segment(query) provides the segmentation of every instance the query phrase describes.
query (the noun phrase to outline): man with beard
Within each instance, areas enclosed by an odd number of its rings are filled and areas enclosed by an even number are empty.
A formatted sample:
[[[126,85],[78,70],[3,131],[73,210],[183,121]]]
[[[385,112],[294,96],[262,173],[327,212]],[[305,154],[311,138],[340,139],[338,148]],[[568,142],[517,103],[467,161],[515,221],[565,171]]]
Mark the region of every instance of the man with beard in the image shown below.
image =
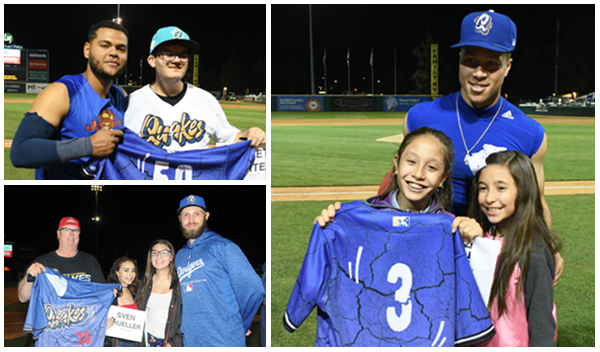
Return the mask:
[[[77,75],[68,75],[49,85],[37,96],[18,128],[11,149],[11,161],[15,167],[36,168],[36,179],[88,179],[93,177],[84,172],[83,167],[96,158],[106,157],[112,153],[124,131],[112,129],[123,125],[123,117],[125,106],[125,95],[122,89],[111,82],[124,71],[127,62],[128,44],[128,31],[122,26],[107,19],[92,26],[88,32],[88,39],[83,48],[84,56],[88,60],[85,72]]]
[[[265,292],[260,279],[239,247],[235,243],[206,228],[209,216],[204,199],[194,194],[182,199],[177,211],[183,236],[188,240],[183,248],[178,251],[175,262],[181,286],[183,310],[181,330],[184,336],[184,346],[212,346],[217,347],[234,346],[245,347],[245,333],[249,328],[258,309],[264,298]]]

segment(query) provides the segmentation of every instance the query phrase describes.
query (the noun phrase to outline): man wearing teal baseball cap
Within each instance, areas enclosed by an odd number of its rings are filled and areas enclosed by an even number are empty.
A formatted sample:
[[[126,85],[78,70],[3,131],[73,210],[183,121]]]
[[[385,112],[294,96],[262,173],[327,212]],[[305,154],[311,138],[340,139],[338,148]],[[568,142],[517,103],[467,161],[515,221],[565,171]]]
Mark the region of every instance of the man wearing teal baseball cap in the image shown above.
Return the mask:
[[[187,243],[176,253],[175,262],[181,288],[183,311],[181,326],[185,347],[244,347],[246,342],[246,333],[249,329],[255,315],[265,296],[265,291],[260,278],[256,273],[240,248],[233,242],[208,229],[207,224],[209,216],[205,199],[196,195],[189,195],[181,200],[177,212],[182,233]]]
[[[146,140],[171,152],[204,149],[208,148],[211,137],[219,146],[251,139],[250,147],[264,146],[266,133],[257,127],[251,127],[245,131],[241,131],[229,123],[221,106],[211,93],[183,81],[192,56],[199,48],[199,44],[191,39],[186,32],[176,26],[170,26],[159,29],[152,38],[147,62],[156,72],[156,79],[154,83],[147,85],[131,94],[125,116],[125,126]]]

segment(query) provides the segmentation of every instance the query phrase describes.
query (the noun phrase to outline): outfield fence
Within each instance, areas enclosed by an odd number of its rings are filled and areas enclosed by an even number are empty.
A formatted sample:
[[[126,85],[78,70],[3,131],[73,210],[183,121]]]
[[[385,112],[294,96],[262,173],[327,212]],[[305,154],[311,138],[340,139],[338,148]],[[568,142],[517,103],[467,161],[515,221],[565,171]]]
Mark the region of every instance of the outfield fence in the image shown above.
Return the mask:
[[[271,95],[271,111],[288,112],[298,111],[305,112],[353,111],[406,112],[413,106],[433,99],[438,96],[423,95],[315,95]],[[534,106],[518,106],[526,115],[578,116],[579,117],[595,117],[595,108],[588,106],[583,107],[575,106],[548,107],[545,111],[541,112],[536,110]]]

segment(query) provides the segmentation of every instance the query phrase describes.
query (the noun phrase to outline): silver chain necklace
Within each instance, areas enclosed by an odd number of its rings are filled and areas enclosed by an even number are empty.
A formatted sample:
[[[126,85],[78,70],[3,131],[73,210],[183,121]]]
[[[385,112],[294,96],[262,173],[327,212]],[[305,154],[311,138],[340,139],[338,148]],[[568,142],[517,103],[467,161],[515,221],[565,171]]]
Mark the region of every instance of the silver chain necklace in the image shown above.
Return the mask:
[[[464,146],[466,151],[466,155],[464,159],[465,166],[466,165],[468,165],[468,158],[470,157],[470,153],[476,146],[481,140],[487,132],[491,126],[498,114],[501,109],[503,103],[501,99],[500,101],[500,105],[497,111],[492,120],[487,127],[483,133],[475,143],[470,149],[467,146],[461,125],[459,112],[458,105],[458,97],[461,93],[458,93],[456,99],[456,107],[457,119],[459,128]]]

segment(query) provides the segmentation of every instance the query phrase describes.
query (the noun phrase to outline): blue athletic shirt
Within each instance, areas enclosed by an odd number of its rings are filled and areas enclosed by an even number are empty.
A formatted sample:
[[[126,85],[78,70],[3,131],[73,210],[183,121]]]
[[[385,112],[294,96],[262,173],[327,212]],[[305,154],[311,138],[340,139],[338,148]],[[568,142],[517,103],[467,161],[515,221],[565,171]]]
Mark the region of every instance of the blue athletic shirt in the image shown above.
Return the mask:
[[[167,150],[156,146],[146,141],[127,128],[124,129],[123,143],[118,145],[115,152],[111,156],[90,163],[85,169],[88,174],[94,174],[96,180],[231,180],[242,180],[255,160],[255,148],[250,146],[251,141],[245,141],[210,149],[175,152],[171,153]]]
[[[68,90],[70,104],[68,113],[60,127],[60,140],[89,137],[100,129],[112,129],[123,126],[123,118],[125,107],[125,96],[121,88],[113,84],[109,91],[108,98],[104,99],[96,93],[83,74],[62,76],[57,82],[64,83]],[[36,169],[36,179],[84,179],[85,175],[81,173],[81,166],[86,165],[91,157],[84,157],[72,160],[64,164],[46,169]]]
[[[183,308],[182,315],[181,330],[184,339],[183,344],[187,347],[244,347],[246,343],[246,334],[266,294],[259,277],[240,248],[233,242],[208,229],[207,230],[190,245],[189,241],[176,253],[175,264],[180,282]]]
[[[438,98],[430,102],[421,103],[411,108],[407,114],[406,122],[409,132],[425,126],[442,131],[452,140],[455,151],[455,160],[452,172],[452,179],[454,191],[452,212],[461,216],[454,209],[458,206],[466,206],[471,184],[471,180],[476,172],[485,165],[484,161],[487,156],[495,152],[507,150],[519,151],[530,157],[536,153],[542,144],[545,132],[541,124],[525,115],[522,111],[502,97],[493,106],[483,109],[475,109],[466,103],[458,91],[456,93]],[[467,147],[472,148],[487,128],[496,113],[496,118],[490,128],[469,154],[473,157],[470,162],[475,169],[474,171],[464,163],[466,152],[458,123],[457,112],[457,100],[461,126]],[[499,112],[500,103],[502,106]]]
[[[118,284],[103,284],[74,280],[46,267],[46,271],[37,276],[32,288],[31,296],[25,324],[23,328],[23,333],[32,333],[36,347],[102,347],[104,344],[108,314],[109,309],[114,299],[113,289],[121,290],[122,286]]]
[[[408,213],[385,209],[377,209],[365,202],[357,201],[342,205],[333,222],[324,229],[315,223],[304,261],[284,316],[284,327],[291,332],[298,328],[316,306],[318,310],[315,346],[377,346],[398,347],[471,345],[494,336],[494,328],[472,273],[460,235],[451,233],[453,216],[442,214]]]

